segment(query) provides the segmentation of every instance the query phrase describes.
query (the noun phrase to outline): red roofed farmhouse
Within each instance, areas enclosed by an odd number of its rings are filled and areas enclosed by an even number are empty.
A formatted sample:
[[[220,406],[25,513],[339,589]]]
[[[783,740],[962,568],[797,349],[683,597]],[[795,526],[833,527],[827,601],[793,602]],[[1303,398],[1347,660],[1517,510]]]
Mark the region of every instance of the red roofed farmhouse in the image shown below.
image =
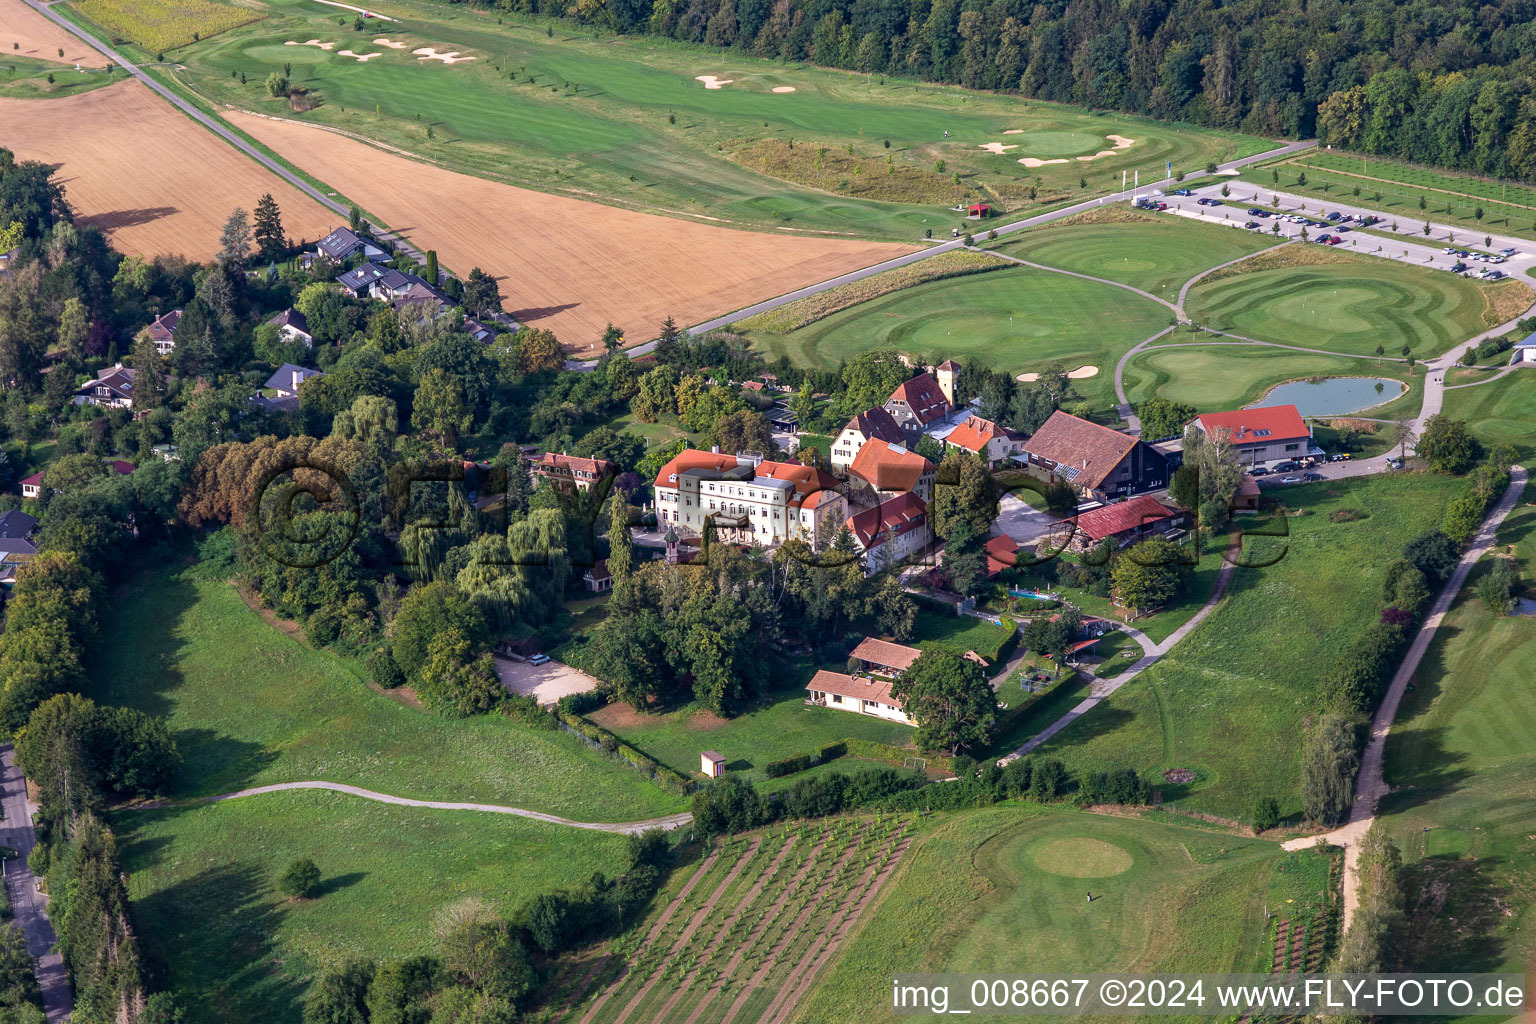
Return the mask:
[[[850,466],[864,444],[871,440],[878,439],[892,445],[906,444],[907,438],[890,413],[882,407],[874,407],[852,417],[835,440],[832,446],[829,460],[834,467],[841,468]]]
[[[658,520],[672,525],[680,533],[702,534],[707,521],[712,523],[720,540],[773,546],[795,538],[814,542],[824,522],[840,523],[847,518],[847,505],[835,478],[820,470],[796,463],[758,461],[752,457],[685,449],[661,468],[654,483]]]
[[[849,469],[851,481],[862,481],[882,496],[892,496],[911,491],[925,502],[931,499],[937,469],[930,461],[898,444],[889,444],[879,439],[871,439],[860,448]]]
[[[1271,461],[1296,459],[1322,452],[1313,450],[1311,429],[1302,418],[1293,404],[1199,415],[1193,422],[1199,431],[1208,436],[1225,436],[1239,453],[1244,463],[1256,465]]]
[[[1088,551],[1107,541],[1116,547],[1124,547],[1149,537],[1164,535],[1188,525],[1188,514],[1182,510],[1167,506],[1149,496],[1138,496],[1127,501],[1101,507],[1056,524],[1054,549],[1064,544],[1074,551]]]
[[[1025,435],[1011,430],[995,422],[972,415],[952,430],[944,439],[946,445],[981,457],[989,468],[997,468],[1020,451]]]
[[[1080,493],[1106,500],[1158,489],[1167,485],[1169,476],[1167,455],[1139,439],[1057,410],[1021,447],[1021,462],[1027,457],[1027,465],[1033,474],[1044,479],[1054,476],[1067,481]]]
[[[909,725],[917,724],[906,715],[899,700],[891,695],[891,682],[863,676],[856,677],[820,669],[807,685],[808,696],[807,703],[881,718]]]

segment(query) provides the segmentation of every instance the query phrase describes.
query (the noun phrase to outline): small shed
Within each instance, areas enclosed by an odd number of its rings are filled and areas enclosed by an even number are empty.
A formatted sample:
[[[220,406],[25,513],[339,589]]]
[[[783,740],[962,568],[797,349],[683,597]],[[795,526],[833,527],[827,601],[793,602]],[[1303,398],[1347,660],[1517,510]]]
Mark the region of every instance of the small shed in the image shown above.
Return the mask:
[[[1511,363],[1529,362],[1536,363],[1536,331],[1513,345],[1514,350],[1511,359]]]
[[[980,203],[970,204],[967,208],[967,219],[984,219],[991,216],[992,211],[988,204]]]
[[[725,771],[725,757],[716,751],[708,750],[701,753],[701,771],[706,777],[715,778],[722,776]]]

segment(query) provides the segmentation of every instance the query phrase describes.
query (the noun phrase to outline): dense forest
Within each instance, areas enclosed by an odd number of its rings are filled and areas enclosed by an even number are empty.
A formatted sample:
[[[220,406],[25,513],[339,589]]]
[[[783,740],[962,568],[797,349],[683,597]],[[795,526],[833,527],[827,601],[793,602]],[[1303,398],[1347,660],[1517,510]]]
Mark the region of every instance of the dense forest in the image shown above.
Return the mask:
[[[1507,0],[1475,5],[1447,0],[1294,0],[1215,3],[1210,0],[855,0],[493,0],[499,10],[565,18],[626,33],[657,35],[777,59],[954,84],[1265,135],[1297,138],[1317,135],[1326,143],[1496,176],[1536,179],[1536,2]]]

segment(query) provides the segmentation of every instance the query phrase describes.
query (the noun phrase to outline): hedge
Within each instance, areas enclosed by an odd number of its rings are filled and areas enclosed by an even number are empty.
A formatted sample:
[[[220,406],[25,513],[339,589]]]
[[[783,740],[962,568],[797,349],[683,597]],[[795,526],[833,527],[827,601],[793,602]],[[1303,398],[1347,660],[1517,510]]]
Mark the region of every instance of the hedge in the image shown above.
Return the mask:
[[[817,761],[812,754],[800,753],[765,765],[764,772],[768,778],[777,778],[803,771],[813,766]]]
[[[558,726],[584,739],[589,746],[644,774],[665,791],[686,796],[697,787],[695,783],[624,743],[616,735],[577,715],[557,707],[555,715]]]

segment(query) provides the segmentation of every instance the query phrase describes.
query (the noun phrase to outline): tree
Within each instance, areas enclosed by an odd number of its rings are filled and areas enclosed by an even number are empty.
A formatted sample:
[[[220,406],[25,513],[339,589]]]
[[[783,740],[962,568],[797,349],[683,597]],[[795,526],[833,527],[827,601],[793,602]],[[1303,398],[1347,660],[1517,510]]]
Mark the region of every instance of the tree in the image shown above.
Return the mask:
[[[946,648],[933,648],[923,652],[907,671],[892,684],[892,695],[900,701],[906,713],[918,723],[916,740],[921,749],[943,749],[954,753],[987,743],[995,722],[996,698],[979,665]]]
[[[1357,909],[1349,929],[1343,937],[1337,961],[1337,971],[1353,973],[1377,973],[1392,968],[1394,944],[1402,938],[1406,900],[1403,888],[1400,851],[1388,837],[1381,821],[1377,819],[1360,839],[1358,850]]]
[[[1485,455],[1482,445],[1470,432],[1465,421],[1452,419],[1437,413],[1428,420],[1416,448],[1417,453],[1427,460],[1429,467],[1438,472],[1457,474],[1466,473]]]
[[[514,1004],[528,995],[538,980],[527,951],[508,922],[491,918],[483,913],[476,913],[442,930],[440,937],[441,960],[445,971],[456,981],[482,994]]]
[[[294,900],[308,900],[318,894],[321,875],[318,867],[312,859],[306,857],[294,860],[279,878],[278,887],[283,894]]]
[[[633,567],[633,543],[629,525],[629,506],[621,495],[615,493],[610,499],[610,518],[608,534],[610,551],[607,561],[607,567],[616,584],[621,584],[628,579]]]
[[[1513,560],[1506,557],[1495,557],[1487,574],[1479,581],[1477,589],[1478,596],[1495,615],[1507,615],[1512,607],[1511,595],[1517,583]]]
[[[429,662],[429,643],[434,636],[456,629],[471,642],[471,649],[485,650],[489,643],[489,630],[482,614],[452,582],[440,581],[413,588],[402,602],[400,609],[390,624],[389,632],[394,658],[413,683]]]
[[[1198,466],[1191,463],[1183,463],[1176,469],[1170,482],[1168,491],[1170,500],[1179,507],[1190,510],[1198,510],[1200,501],[1200,475]]]
[[[86,340],[90,332],[90,323],[87,309],[83,301],[74,295],[65,300],[59,315],[57,334],[59,345],[72,357],[77,359],[83,357]]]
[[[452,376],[442,368],[434,368],[423,377],[416,390],[411,422],[415,429],[432,431],[440,435],[449,447],[456,444],[459,434],[469,429],[473,419],[472,409],[467,405],[463,387],[458,376]]]
[[[1256,800],[1251,813],[1252,828],[1256,834],[1264,832],[1277,826],[1280,820],[1278,801],[1272,797],[1265,797]]]
[[[945,457],[939,467],[930,508],[930,521],[936,535],[947,539],[959,521],[965,520],[978,535],[987,531],[997,515],[998,501],[995,485],[985,467],[979,460],[967,453],[955,451]]]
[[[977,597],[987,586],[985,552],[981,535],[967,519],[958,519],[952,526],[945,544],[943,568],[950,585],[957,593],[967,597]]]
[[[1181,578],[1176,564],[1179,554],[1176,545],[1166,539],[1154,537],[1143,541],[1124,551],[1116,558],[1111,570],[1112,592],[1119,603],[1138,613],[1156,609],[1167,603],[1180,591]]]
[[[1393,426],[1393,446],[1398,448],[1400,458],[1406,458],[1407,447],[1414,445],[1419,438],[1413,429],[1412,420],[1397,420]]]
[[[1442,530],[1434,529],[1425,532],[1404,545],[1403,558],[1422,573],[1425,578],[1438,584],[1448,579],[1454,570],[1459,560],[1456,544]]]
[[[654,356],[657,363],[664,365],[676,360],[681,338],[681,332],[672,316],[668,316],[663,322],[660,333],[655,343]]]
[[[915,625],[917,610],[915,601],[905,590],[898,575],[894,573],[886,573],[881,575],[871,602],[875,611],[877,624],[883,632],[898,641],[905,641],[912,636]]]
[[[262,196],[255,207],[253,237],[258,250],[259,257],[263,260],[274,261],[281,259],[287,252],[288,246],[281,219],[280,209],[272,195],[269,193]]]
[[[624,333],[622,329],[616,327],[610,322],[606,326],[602,335],[601,342],[605,352],[614,352],[623,347]]]
[[[1243,477],[1239,454],[1232,444],[1229,433],[1225,431],[1204,432],[1192,425],[1184,431],[1184,465],[1194,465],[1198,470],[1198,514],[1201,527],[1211,531],[1218,529],[1226,520]]]
[[[423,276],[431,286],[436,287],[440,284],[441,278],[438,263],[438,258],[435,250],[429,248],[425,255],[425,263]]]
[[[502,300],[497,279],[478,267],[474,267],[465,281],[462,298],[462,305],[471,316],[482,317],[502,311]]]
[[[435,710],[453,716],[466,716],[485,713],[497,705],[506,695],[495,669],[491,654],[483,652],[483,643],[454,627],[432,637],[427,646],[428,659],[418,675],[416,689],[423,701]]]
[[[1137,415],[1141,424],[1141,436],[1148,440],[1181,435],[1189,422],[1194,419],[1196,412],[1194,406],[1160,397],[1152,397],[1137,408]]]
[[[564,368],[565,362],[564,352],[554,334],[546,329],[538,329],[524,326],[516,334],[519,370],[525,375]]]
[[[1331,824],[1340,820],[1353,800],[1353,780],[1359,765],[1353,727],[1347,719],[1337,714],[1324,714],[1311,728],[1302,752],[1302,794],[1304,815],[1309,819],[1324,824]]]
[[[326,971],[311,988],[305,999],[302,1015],[302,1024],[369,1024],[367,993],[376,971],[371,962],[351,961],[340,968]]]
[[[739,409],[716,418],[711,431],[712,440],[724,452],[748,452],[772,455],[776,450],[771,426],[763,415],[750,409]]]

